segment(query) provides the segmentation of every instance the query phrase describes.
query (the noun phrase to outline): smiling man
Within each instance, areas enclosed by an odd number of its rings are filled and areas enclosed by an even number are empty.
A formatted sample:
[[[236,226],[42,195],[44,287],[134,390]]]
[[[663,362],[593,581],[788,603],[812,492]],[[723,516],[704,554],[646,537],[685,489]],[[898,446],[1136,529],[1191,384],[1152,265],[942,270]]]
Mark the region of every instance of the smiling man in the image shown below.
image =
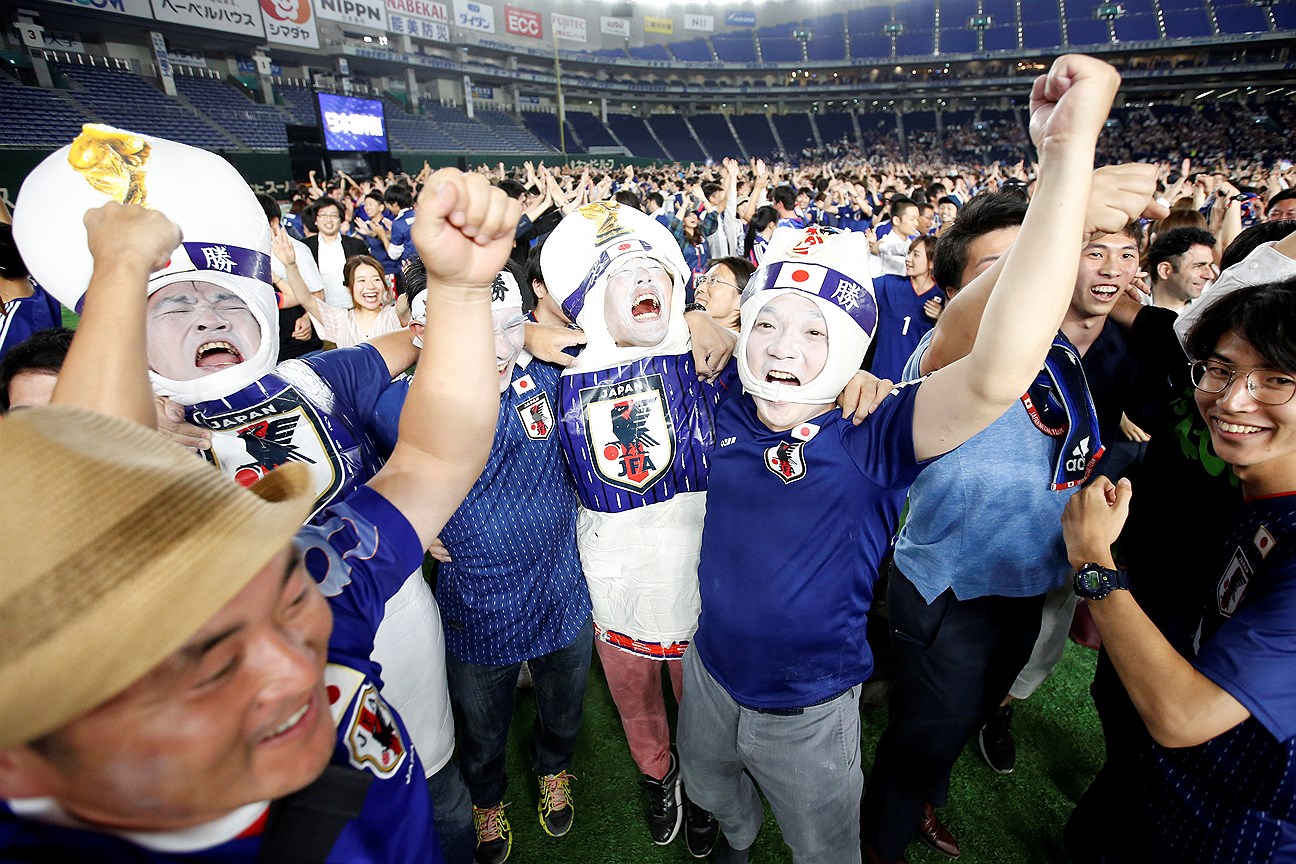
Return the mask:
[[[1150,248],[1148,266],[1151,283],[1152,304],[1180,313],[1199,297],[1216,275],[1213,251],[1217,241],[1214,235],[1204,229],[1185,227],[1170,230],[1159,236]]]
[[[49,408],[33,408],[2,424],[10,512],[3,523],[0,612],[6,620],[34,622],[0,651],[0,798],[0,853],[8,860],[170,861],[205,855],[218,860],[441,861],[418,756],[401,719],[380,696],[381,668],[369,658],[386,599],[397,591],[472,483],[485,459],[494,399],[489,329],[489,280],[507,256],[518,211],[482,179],[446,169],[429,179],[415,243],[447,253],[429,277],[429,335],[439,347],[423,359],[429,373],[413,386],[396,452],[369,484],[327,510],[321,527],[300,528],[315,499],[312,481],[299,465],[284,466],[246,491],[150,431],[155,412],[145,373],[145,283],[177,249],[181,232],[158,211],[112,203],[86,213],[88,252],[95,261],[81,324]],[[17,507],[44,514],[80,564],[32,546],[31,521],[18,518]],[[28,690],[31,679],[46,681],[39,710],[32,710]]]

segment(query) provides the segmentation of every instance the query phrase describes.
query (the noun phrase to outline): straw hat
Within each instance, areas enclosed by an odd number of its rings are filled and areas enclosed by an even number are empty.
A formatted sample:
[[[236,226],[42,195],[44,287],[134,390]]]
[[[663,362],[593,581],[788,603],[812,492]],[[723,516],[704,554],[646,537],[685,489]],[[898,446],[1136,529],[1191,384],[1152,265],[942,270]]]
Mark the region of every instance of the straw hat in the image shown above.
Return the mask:
[[[177,649],[232,598],[290,541],[308,514],[314,497],[306,468],[292,463],[272,472],[249,489],[238,486],[191,453],[138,424],[69,407],[53,406],[23,410],[0,422],[0,474],[5,484],[0,516],[0,746],[16,746],[55,730],[124,690]]]

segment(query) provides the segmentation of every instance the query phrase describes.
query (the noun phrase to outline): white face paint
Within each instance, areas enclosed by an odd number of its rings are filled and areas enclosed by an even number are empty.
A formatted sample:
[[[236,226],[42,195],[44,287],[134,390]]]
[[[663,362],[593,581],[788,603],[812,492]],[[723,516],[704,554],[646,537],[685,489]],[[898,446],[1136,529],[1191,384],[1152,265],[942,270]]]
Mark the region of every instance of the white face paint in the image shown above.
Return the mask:
[[[670,306],[674,283],[668,270],[659,261],[643,256],[626,258],[618,262],[607,278],[604,300],[604,314],[607,330],[618,346],[634,346],[649,347],[659,344],[667,334],[670,322]]]
[[[151,294],[148,305],[147,345],[150,368],[163,377],[178,381],[193,380],[240,364],[258,352],[262,338],[261,329],[247,303],[231,290],[208,282],[178,280]]]
[[[824,315],[812,300],[792,294],[784,294],[771,300],[762,307],[753,324],[744,348],[746,363],[753,376],[758,380],[785,387],[798,387],[810,383],[823,371],[828,359],[828,329]],[[763,422],[772,429],[786,429],[820,412],[819,406],[775,401],[755,397],[758,415]]]
[[[499,389],[500,393],[505,392],[509,387],[514,366],[523,349],[525,318],[519,306],[492,310],[492,317]]]

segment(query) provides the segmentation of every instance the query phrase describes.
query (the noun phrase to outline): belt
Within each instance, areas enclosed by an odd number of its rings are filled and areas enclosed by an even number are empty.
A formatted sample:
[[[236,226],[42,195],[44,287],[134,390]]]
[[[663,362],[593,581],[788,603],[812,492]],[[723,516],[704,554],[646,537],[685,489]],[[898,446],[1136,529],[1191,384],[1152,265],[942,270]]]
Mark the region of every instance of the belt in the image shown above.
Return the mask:
[[[735,703],[746,709],[771,716],[801,716],[806,709],[820,706],[836,700],[854,688],[852,686],[822,699],[801,707],[785,708],[762,708]]]

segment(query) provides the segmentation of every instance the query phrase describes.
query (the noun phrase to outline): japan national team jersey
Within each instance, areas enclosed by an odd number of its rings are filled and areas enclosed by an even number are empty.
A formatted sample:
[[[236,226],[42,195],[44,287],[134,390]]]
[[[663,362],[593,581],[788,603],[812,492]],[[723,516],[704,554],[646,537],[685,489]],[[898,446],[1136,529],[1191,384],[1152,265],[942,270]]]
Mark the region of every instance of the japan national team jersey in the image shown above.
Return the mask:
[[[872,656],[866,638],[866,621],[879,565],[895,533],[906,489],[922,468],[915,460],[912,433],[914,398],[920,384],[909,384],[888,397],[858,428],[834,408],[791,430],[774,433],[759,420],[753,400],[746,395],[722,401],[717,418],[719,448],[713,453],[699,571],[702,608],[693,645],[705,667],[738,704],[756,708],[806,707],[863,682],[872,672]]]
[[[439,565],[436,596],[445,630],[447,650],[462,662],[502,666],[544,655],[569,645],[590,617],[590,601],[576,545],[577,497],[559,441],[555,412],[561,368],[535,360],[515,365],[510,386],[502,395],[492,450],[480,477],[439,535],[453,560]],[[381,441],[395,440],[398,417],[412,378],[396,380],[379,402],[377,433]]]
[[[62,326],[62,307],[55,298],[40,287],[34,286],[32,296],[12,300],[4,304],[3,315],[0,319],[0,358],[4,357],[13,347],[25,341],[36,332],[43,330]]]
[[[707,489],[707,453],[713,448],[713,414],[719,388],[698,381],[691,353],[638,359],[628,365],[563,376],[560,385],[560,425],[562,440],[583,506],[605,514],[619,512],[671,499],[677,492],[695,492]]]
[[[1296,493],[1249,501],[1225,548],[1193,648],[1196,669],[1239,701],[1253,715],[1236,727],[1197,746],[1180,748],[1155,747],[1140,766],[1146,787],[1139,796],[1151,810],[1158,860],[1199,864],[1296,861]]]
[[[369,431],[375,403],[390,379],[386,364],[375,347],[365,345],[335,350],[307,360],[285,361],[253,384],[225,398],[192,405],[186,412],[188,422],[214,430],[211,449],[203,455],[239,484],[249,486],[266,473],[292,460],[307,465],[316,484],[316,513],[330,502],[342,499],[368,480],[382,463]]]
[[[901,381],[906,363],[923,336],[934,327],[934,322],[926,317],[923,310],[924,304],[934,298],[943,298],[943,290],[936,286],[921,295],[915,294],[910,280],[905,276],[884,275],[873,280],[878,303],[879,317],[871,373],[877,377],[897,381]]]
[[[441,862],[440,846],[433,828],[424,772],[401,719],[380,696],[380,669],[369,657],[387,599],[403,585],[408,574],[422,563],[423,549],[413,528],[392,504],[366,486],[346,500],[321,512],[317,526],[305,526],[294,540],[308,570],[328,598],[334,616],[324,680],[337,738],[332,764],[368,774],[369,781],[358,816],[345,824],[325,861],[347,864],[354,862]],[[62,815],[57,822],[15,817],[14,810],[30,814],[40,806],[25,801],[0,805],[0,861],[92,861],[105,864],[147,864],[151,862],[201,862],[215,864],[257,861],[263,829],[275,820],[265,818],[265,808],[252,805],[212,824],[162,835],[134,834],[117,835],[88,830]]]

